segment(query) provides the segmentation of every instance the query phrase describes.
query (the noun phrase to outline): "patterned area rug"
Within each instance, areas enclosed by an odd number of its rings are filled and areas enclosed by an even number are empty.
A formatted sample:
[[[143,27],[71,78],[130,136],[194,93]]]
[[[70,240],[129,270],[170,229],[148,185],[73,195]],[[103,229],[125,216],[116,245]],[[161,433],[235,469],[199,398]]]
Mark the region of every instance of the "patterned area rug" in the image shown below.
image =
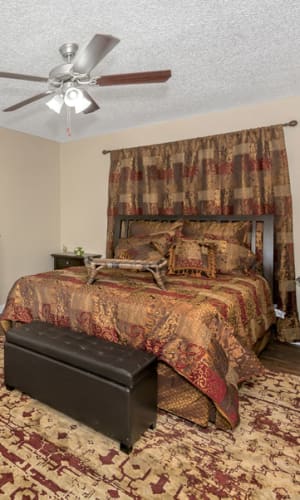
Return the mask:
[[[300,377],[269,372],[263,377],[244,384],[241,390],[241,425],[233,432],[217,431],[214,426],[204,429],[166,413],[159,412],[157,428],[153,431],[149,430],[136,444],[130,457],[119,451],[117,443],[36,401],[16,391],[8,392],[3,385],[3,349],[0,341],[0,383],[0,498],[21,500],[46,499],[157,499],[195,500],[218,499],[234,499],[293,500],[300,499],[300,449],[299,445],[300,417]]]

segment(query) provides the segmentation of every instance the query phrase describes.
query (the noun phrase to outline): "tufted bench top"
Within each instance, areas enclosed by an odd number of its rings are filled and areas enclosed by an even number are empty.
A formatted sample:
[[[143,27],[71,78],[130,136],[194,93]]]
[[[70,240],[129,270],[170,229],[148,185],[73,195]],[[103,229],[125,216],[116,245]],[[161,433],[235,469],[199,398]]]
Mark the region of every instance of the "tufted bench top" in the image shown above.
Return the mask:
[[[81,369],[119,383],[127,387],[134,387],[143,375],[143,373],[147,367],[155,362],[156,358],[155,356],[147,352],[135,349],[129,346],[112,343],[100,338],[83,333],[75,332],[67,328],[55,326],[44,322],[34,321],[34,322],[13,328],[8,331],[6,335],[6,341]]]

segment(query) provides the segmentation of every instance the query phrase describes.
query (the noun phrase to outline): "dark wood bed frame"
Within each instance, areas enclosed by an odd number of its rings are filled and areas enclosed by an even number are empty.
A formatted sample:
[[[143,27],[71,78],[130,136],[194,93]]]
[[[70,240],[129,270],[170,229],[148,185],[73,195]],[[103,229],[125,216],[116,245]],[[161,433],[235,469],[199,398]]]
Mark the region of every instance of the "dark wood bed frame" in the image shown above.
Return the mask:
[[[252,229],[251,238],[251,250],[256,254],[256,235],[257,223],[263,223],[263,273],[270,285],[273,294],[274,276],[274,216],[270,214],[268,215],[212,215],[208,216],[200,215],[185,215],[181,216],[177,215],[142,215],[138,216],[134,215],[121,215],[116,217],[114,229],[113,246],[115,248],[118,242],[121,237],[128,237],[130,224],[134,221],[142,220],[145,221],[153,221],[170,222],[178,220],[201,221],[216,221],[221,222],[246,221],[250,221]]]

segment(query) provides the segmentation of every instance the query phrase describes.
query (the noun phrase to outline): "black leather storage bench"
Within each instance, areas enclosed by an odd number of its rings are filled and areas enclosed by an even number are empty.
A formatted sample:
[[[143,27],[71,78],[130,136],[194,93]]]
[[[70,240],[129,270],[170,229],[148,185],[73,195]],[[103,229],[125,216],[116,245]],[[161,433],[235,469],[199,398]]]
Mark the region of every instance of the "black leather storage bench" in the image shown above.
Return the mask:
[[[130,452],[135,440],[149,427],[154,428],[156,423],[157,385],[156,358],[149,353],[126,346],[108,342],[102,339],[71,331],[67,328],[61,328],[42,322],[32,322],[32,323],[12,328],[7,333],[4,346],[4,365],[5,383],[8,389],[16,388],[74,418],[119,441],[123,451]]]

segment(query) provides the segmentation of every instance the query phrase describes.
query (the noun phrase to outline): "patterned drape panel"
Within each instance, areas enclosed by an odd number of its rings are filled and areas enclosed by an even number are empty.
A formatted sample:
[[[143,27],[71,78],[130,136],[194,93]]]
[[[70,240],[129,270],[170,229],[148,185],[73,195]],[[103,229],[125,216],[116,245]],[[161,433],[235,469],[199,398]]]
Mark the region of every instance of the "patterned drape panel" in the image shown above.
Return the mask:
[[[286,318],[278,320],[278,335],[281,340],[292,341],[300,338],[300,331],[297,312],[295,280],[292,213],[292,205],[287,158],[283,130],[282,126],[273,126],[219,135],[148,146],[119,150],[111,153],[111,165],[109,185],[107,256],[112,257],[112,235],[115,216],[119,214],[174,214],[179,216],[185,214],[275,214],[275,292],[278,296],[278,307],[286,313]]]

